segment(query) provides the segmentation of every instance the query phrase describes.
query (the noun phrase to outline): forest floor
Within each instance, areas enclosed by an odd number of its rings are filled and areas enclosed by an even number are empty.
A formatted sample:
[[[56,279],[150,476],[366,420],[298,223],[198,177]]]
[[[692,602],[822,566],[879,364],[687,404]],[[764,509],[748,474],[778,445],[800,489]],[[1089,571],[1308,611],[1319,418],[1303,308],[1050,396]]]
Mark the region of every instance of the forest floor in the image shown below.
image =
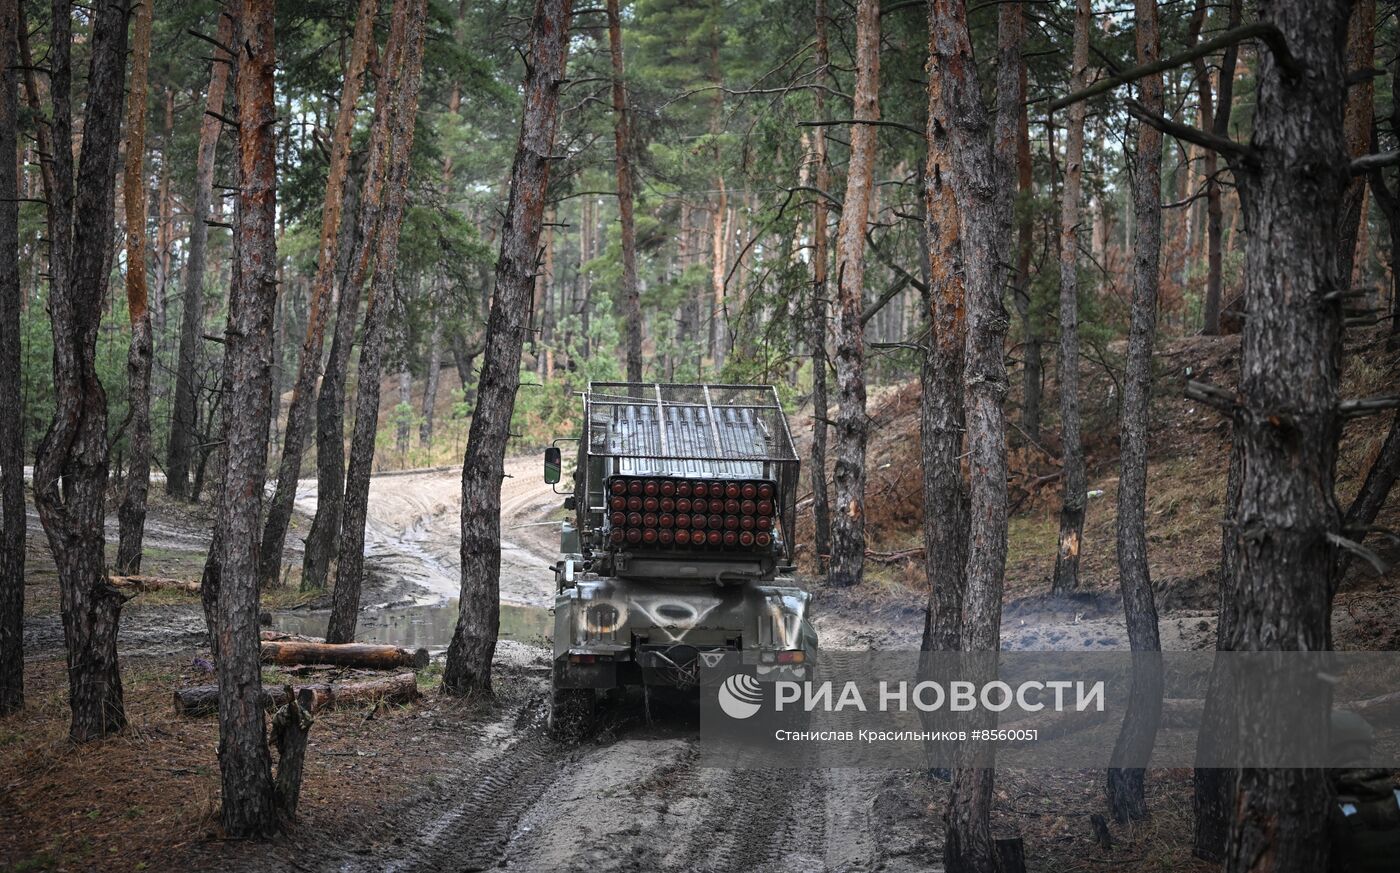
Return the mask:
[[[28,708],[0,722],[0,870],[479,870],[502,867],[531,871],[939,870],[946,785],[921,773],[892,770],[759,771],[700,767],[693,711],[665,707],[649,727],[634,700],[607,705],[597,732],[579,745],[552,742],[543,730],[549,672],[548,633],[557,499],[539,480],[537,458],[509,461],[503,496],[503,638],[497,652],[493,700],[460,700],[438,694],[441,654],[456,614],[459,471],[447,468],[374,477],[361,638],[426,646],[440,655],[418,676],[422,697],[415,705],[325,711],[312,729],[298,824],[291,833],[267,845],[225,840],[218,836],[217,727],[213,719],[178,718],[170,705],[174,687],[211,682],[198,599],[182,594],[140,595],[123,610],[121,644],[129,730],[108,740],[76,748],[67,741],[66,678],[53,565],[36,518],[31,525],[26,630]],[[1008,649],[1126,649],[1113,554],[1114,435],[1113,363],[1084,370],[1091,489],[1105,493],[1091,501],[1083,551],[1084,589],[1070,600],[1046,595],[1056,540],[1053,428],[1036,445],[1013,436],[1013,501],[1003,638]],[[1157,392],[1149,500],[1150,543],[1165,646],[1176,649],[1211,648],[1227,432],[1216,414],[1179,399],[1182,373],[1226,385],[1234,370],[1237,341],[1193,339],[1167,345]],[[997,835],[1024,837],[1031,871],[1209,871],[1217,868],[1189,857],[1191,771],[1152,771],[1149,780],[1150,821],[1113,830],[1114,849],[1098,848],[1089,817],[1103,811],[1101,771],[999,771],[994,814]],[[920,558],[873,561],[866,586],[838,593],[814,581],[816,623],[824,649],[892,650],[916,648],[923,626]],[[870,548],[886,555],[919,545],[917,386],[882,391],[872,404]],[[1339,597],[1333,625],[1342,648],[1394,649],[1400,629],[1396,579],[1357,569]],[[196,579],[203,559],[208,511],[156,499],[148,529],[146,573]],[[287,586],[263,604],[278,628],[310,634],[324,624],[324,599],[295,591],[299,552],[289,546]],[[1339,473],[1341,498],[1349,499],[1389,421],[1379,418],[1348,426]],[[1386,366],[1364,359],[1349,371],[1349,396],[1395,375]],[[267,669],[265,683],[345,678],[345,671]],[[299,544],[315,494],[309,481],[298,496],[299,518],[288,541]],[[1380,523],[1396,527],[1395,499]]]

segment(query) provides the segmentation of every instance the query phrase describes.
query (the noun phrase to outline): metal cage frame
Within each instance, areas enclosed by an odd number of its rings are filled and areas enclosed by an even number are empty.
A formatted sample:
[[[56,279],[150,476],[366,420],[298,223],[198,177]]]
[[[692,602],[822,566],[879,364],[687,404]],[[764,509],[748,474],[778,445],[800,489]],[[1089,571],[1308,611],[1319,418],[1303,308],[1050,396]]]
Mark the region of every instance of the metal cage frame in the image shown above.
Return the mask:
[[[606,478],[617,475],[698,478],[771,480],[776,483],[780,502],[781,544],[787,562],[793,559],[796,507],[800,462],[784,410],[773,386],[740,384],[592,382],[584,394],[584,419],[580,455],[601,461],[602,469],[594,472],[592,463],[580,464],[578,485],[590,518],[596,509],[601,522]]]

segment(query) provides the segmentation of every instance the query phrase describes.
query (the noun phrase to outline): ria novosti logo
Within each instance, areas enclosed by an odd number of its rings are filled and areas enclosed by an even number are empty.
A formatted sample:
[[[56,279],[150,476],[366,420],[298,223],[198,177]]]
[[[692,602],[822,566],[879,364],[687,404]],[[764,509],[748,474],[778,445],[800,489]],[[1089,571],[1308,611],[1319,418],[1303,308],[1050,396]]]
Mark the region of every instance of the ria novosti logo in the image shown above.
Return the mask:
[[[720,685],[717,693],[719,705],[724,713],[732,719],[747,719],[758,713],[761,707],[762,689],[758,680],[751,675],[744,673],[737,673],[730,676]]]

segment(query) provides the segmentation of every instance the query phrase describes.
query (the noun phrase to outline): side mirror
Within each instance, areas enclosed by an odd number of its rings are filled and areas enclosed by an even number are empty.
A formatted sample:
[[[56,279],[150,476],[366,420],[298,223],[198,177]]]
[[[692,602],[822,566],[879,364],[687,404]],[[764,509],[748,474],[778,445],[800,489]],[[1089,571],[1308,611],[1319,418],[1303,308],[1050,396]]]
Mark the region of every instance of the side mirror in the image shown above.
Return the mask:
[[[552,485],[561,481],[562,471],[562,457],[561,450],[557,447],[550,447],[545,449],[544,458],[544,482]]]

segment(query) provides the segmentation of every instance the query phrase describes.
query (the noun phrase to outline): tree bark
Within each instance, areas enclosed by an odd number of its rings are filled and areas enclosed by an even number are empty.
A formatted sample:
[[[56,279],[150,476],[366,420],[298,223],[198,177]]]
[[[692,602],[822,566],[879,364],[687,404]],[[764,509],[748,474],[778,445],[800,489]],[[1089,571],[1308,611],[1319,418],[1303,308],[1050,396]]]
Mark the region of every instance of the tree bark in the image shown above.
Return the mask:
[[[1017,267],[1015,275],[1015,299],[1022,330],[1022,394],[1021,427],[1028,439],[1036,443],[1040,442],[1042,390],[1044,368],[1041,317],[1032,298],[1031,269],[1033,251],[1034,201],[1034,182],[1029,130],[1028,107],[1023,104],[1018,121],[1017,146],[1018,209],[1017,216]],[[1019,90],[1024,95],[1027,90],[1027,69],[1023,61],[1019,75]]]
[[[1332,592],[1317,580],[1327,578],[1341,526],[1333,488],[1339,430],[1338,406],[1342,317],[1335,293],[1346,289],[1349,278],[1340,270],[1339,214],[1350,178],[1343,123],[1346,87],[1343,59],[1349,3],[1344,0],[1275,0],[1260,4],[1261,20],[1277,27],[1307,75],[1294,77],[1281,68],[1273,52],[1261,52],[1252,145],[1260,159],[1236,170],[1248,236],[1245,270],[1246,319],[1242,341],[1241,405],[1235,416],[1235,438],[1241,453],[1238,513],[1231,531],[1236,565],[1227,582],[1240,611],[1226,648],[1237,651],[1320,650],[1327,646]],[[1322,769],[1240,769],[1225,860],[1226,871],[1307,871],[1328,869],[1329,786]],[[1273,747],[1284,734],[1326,730],[1332,691],[1321,677],[1309,687],[1284,689],[1269,681],[1252,682],[1234,690],[1241,711],[1237,741],[1245,757]],[[1249,717],[1251,713],[1284,704],[1294,716],[1288,723]]]
[[[310,693],[310,705],[306,707],[312,713],[340,707],[370,703],[403,704],[415,701],[419,697],[415,673],[405,672],[393,676],[346,683],[319,683],[296,687],[293,694]],[[194,717],[212,714],[218,710],[218,685],[206,685],[178,689],[172,694],[175,714],[185,717]],[[285,688],[262,689],[262,705],[265,710],[284,705],[291,697]]]
[[[277,179],[274,86],[274,0],[239,0],[236,93],[239,110],[239,182],[235,223],[236,276],[231,291],[225,346],[224,380],[229,409],[238,411],[225,417],[224,479],[219,495],[215,538],[221,538],[217,580],[216,671],[219,687],[221,824],[229,837],[267,836],[281,829],[291,816],[302,753],[286,746],[283,728],[273,730],[281,748],[282,786],[274,780],[266,734],[260,659],[258,584],[259,520],[265,485],[269,441],[272,327],[277,295],[276,192]],[[294,777],[288,798],[288,770]]]
[[[23,679],[23,628],[26,515],[24,492],[23,400],[21,388],[21,341],[20,318],[22,297],[19,261],[19,179],[16,161],[0,160],[0,717],[18,711],[24,706]],[[0,105],[0,155],[13,156],[17,151],[19,54],[19,3],[0,5]]]
[[[1114,750],[1115,760],[1146,760],[1154,744],[1162,705],[1163,682],[1157,612],[1149,572],[1145,515],[1146,508],[1148,436],[1161,244],[1161,132],[1147,123],[1139,123],[1133,196],[1135,205],[1134,288],[1122,404],[1120,436],[1121,473],[1118,494],[1117,529],[1117,561],[1129,643],[1134,654],[1132,690]],[[1114,818],[1120,822],[1147,818],[1144,768],[1110,768],[1105,792]],[[1156,0],[1136,0],[1135,26],[1138,65],[1154,64],[1161,56]],[[1162,114],[1164,99],[1161,73],[1139,79],[1140,101],[1149,111]]]
[[[865,548],[865,462],[867,437],[863,307],[865,237],[872,192],[872,173],[877,151],[877,125],[868,122],[878,121],[880,16],[878,0],[861,0],[856,11],[856,77],[847,182],[837,238],[836,264],[838,288],[835,340],[835,364],[838,392],[834,477],[837,504],[832,526],[832,548],[829,580],[834,587],[857,585],[862,580]]]
[[[829,493],[826,472],[828,425],[828,400],[827,383],[829,362],[826,354],[829,252],[828,205],[825,197],[816,196],[813,207],[813,270],[808,333],[808,343],[812,359],[812,403],[813,433],[809,466],[809,474],[813,495],[814,543],[817,571],[824,574],[827,570],[831,547],[831,531]],[[829,76],[828,31],[829,21],[826,0],[816,0],[816,61],[823,82]],[[816,188],[828,192],[831,183],[825,126],[813,131]],[[826,121],[825,92],[819,88],[815,93],[817,120]]]
[[[376,236],[376,258],[359,366],[355,416],[337,558],[337,572],[326,642],[341,643],[353,641],[363,573],[365,525],[378,419],[380,377],[388,318],[396,308],[395,287],[400,229],[405,211],[420,87],[427,0],[395,0],[408,7],[403,34],[402,61],[388,86],[394,94],[389,141],[390,150],[385,179],[386,200]]]
[[[1219,335],[1223,279],[1222,255],[1223,229],[1222,187],[1218,177],[1218,155],[1212,150],[1206,150],[1204,155],[1207,201],[1207,286],[1203,309],[1203,335]],[[1228,136],[1233,104],[1233,84],[1238,55],[1237,43],[1225,48],[1219,73],[1219,93],[1213,106],[1211,95],[1211,78],[1204,58],[1196,59],[1195,66],[1203,128],[1221,137]],[[1191,27],[1193,44],[1205,19],[1207,5],[1204,0],[1199,0]],[[1240,26],[1243,0],[1230,0],[1228,25],[1231,29]]]
[[[967,331],[958,206],[954,191],[950,131],[956,122],[943,95],[944,73],[929,76],[927,137],[929,143],[924,182],[925,226],[929,246],[928,263],[931,337],[924,351],[921,373],[921,440],[924,477],[924,558],[929,587],[929,598],[922,649],[926,651],[957,651],[961,645],[968,548],[968,494],[961,466],[965,415],[963,389],[965,344]],[[938,57],[938,47],[932,40],[939,22],[930,18],[930,57]],[[930,16],[937,14],[931,4]]]
[[[131,336],[127,362],[130,456],[123,497],[119,509],[119,541],[116,560],[117,573],[131,574],[140,572],[151,463],[151,419],[152,319],[148,306],[146,234],[147,203],[144,161],[148,95],[148,69],[151,50],[152,4],[147,0],[134,4],[135,25],[133,29],[132,64],[127,120],[126,157],[123,180],[123,202],[125,211],[127,260],[126,289]]]
[[[496,286],[490,309],[480,381],[463,466],[461,530],[461,579],[460,613],[448,651],[442,688],[450,694],[491,693],[491,663],[499,631],[500,491],[504,475],[504,458],[519,379],[519,361],[530,318],[529,307],[558,120],[559,93],[564,81],[572,0],[536,0],[531,26],[521,131],[512,169],[509,195],[496,270]]]
[[[626,364],[628,381],[638,382],[642,381],[642,317],[636,267],[636,238],[634,214],[634,174],[631,156],[632,138],[624,74],[624,63],[618,0],[607,0],[607,9],[611,63],[617,185],[621,231],[623,316],[626,327]]]
[[[261,663],[287,665],[316,664],[373,669],[386,669],[398,667],[422,668],[427,666],[429,658],[427,649],[410,650],[390,645],[360,644],[355,643],[339,644],[298,641],[262,641],[261,646]]]
[[[1060,347],[1058,355],[1059,398],[1062,434],[1062,478],[1063,492],[1057,555],[1052,584],[1052,593],[1065,594],[1078,589],[1081,542],[1085,516],[1087,486],[1081,434],[1079,395],[1078,275],[1080,209],[1086,102],[1080,101],[1070,107],[1059,242],[1060,268]],[[1077,92],[1086,87],[1088,78],[1088,45],[1092,14],[1090,0],[1076,0],[1071,92]]]
[[[156,252],[157,279],[154,298],[152,326],[154,335],[163,335],[165,331],[171,268],[174,218],[170,186],[170,171],[172,160],[174,121],[174,89],[167,85],[164,94],[164,120],[158,188]],[[164,394],[165,389],[163,385],[159,393]]]
[[[282,554],[293,507],[306,433],[320,375],[323,343],[339,261],[337,257],[345,182],[350,160],[351,136],[378,5],[377,0],[360,0],[341,92],[339,108],[331,143],[326,192],[323,204],[316,273],[311,288],[306,331],[291,399],[276,487],[268,509],[260,547],[259,580],[262,587],[275,586],[281,574]]]
[[[167,459],[167,492],[173,496],[185,498],[199,417],[195,374],[202,344],[203,294],[206,253],[217,145],[222,123],[217,116],[223,113],[227,85],[233,60],[216,56],[212,63],[205,113],[202,117],[196,162],[196,179],[184,278],[181,289],[182,309],[175,392]],[[233,40],[232,18],[227,14],[220,14],[215,40],[222,46],[229,46]]]
[[[960,648],[967,653],[993,653],[999,650],[1001,605],[1007,543],[1006,426],[1003,408],[1007,387],[1003,348],[1008,322],[1001,295],[1006,271],[1002,254],[1010,248],[1021,50],[1022,14],[1020,3],[1002,3],[999,8],[995,124],[981,102],[964,0],[933,0],[930,7],[931,45],[930,76],[941,77],[939,117],[947,118],[952,188],[959,210],[966,299],[967,334],[964,347],[964,384],[969,466],[969,538]],[[988,744],[969,743],[958,748],[946,821],[944,859],[948,873],[990,873],[999,869],[990,824],[993,783],[994,749]]]
[[[76,743],[96,739],[123,728],[126,722],[116,645],[120,608],[124,598],[106,579],[103,526],[108,469],[107,399],[95,367],[98,330],[105,298],[114,214],[114,195],[124,90],[127,43],[126,9],[116,5],[98,6],[87,41],[90,53],[86,111],[76,183],[73,172],[71,101],[71,0],[54,0],[50,54],[53,141],[59,144],[52,157],[56,190],[50,192],[51,311],[55,417],[38,448],[34,473],[35,501],[58,571],[67,654],[72,718],[69,735]]]
[[[1368,75],[1347,89],[1344,119],[1344,135],[1348,156],[1353,160],[1371,153],[1374,115],[1374,78]],[[1367,73],[1374,68],[1375,42],[1375,0],[1355,0],[1350,13],[1344,59],[1344,72],[1349,75],[1354,72]],[[1339,257],[1341,276],[1350,283],[1357,244],[1358,231],[1364,220],[1366,177],[1358,175],[1351,179],[1344,195],[1340,214],[1339,237]]]

